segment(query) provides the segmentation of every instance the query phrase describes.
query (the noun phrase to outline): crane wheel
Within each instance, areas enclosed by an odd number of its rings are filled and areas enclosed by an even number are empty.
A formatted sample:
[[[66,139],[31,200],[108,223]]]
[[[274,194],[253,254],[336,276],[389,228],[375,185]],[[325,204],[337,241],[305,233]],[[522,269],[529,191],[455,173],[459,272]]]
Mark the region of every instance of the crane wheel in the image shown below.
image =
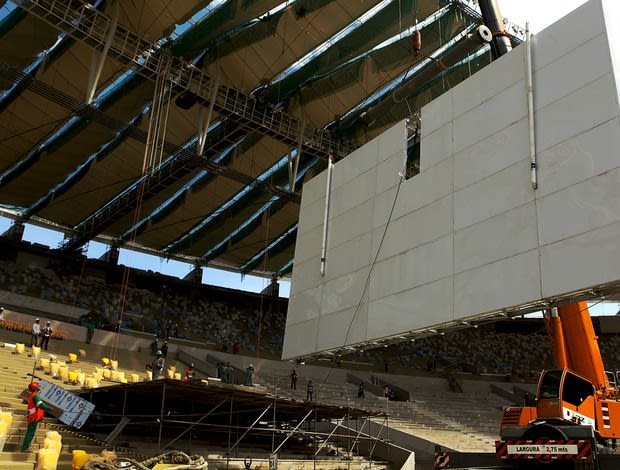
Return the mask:
[[[560,439],[564,440],[568,439],[565,433],[557,427],[547,423],[542,423],[533,426],[526,431],[521,438],[534,441],[538,439]],[[554,469],[571,470],[575,468],[574,462],[567,461],[547,460],[535,460],[537,461],[523,462],[521,463],[525,465],[519,467],[520,469],[525,470],[541,469],[550,470]]]

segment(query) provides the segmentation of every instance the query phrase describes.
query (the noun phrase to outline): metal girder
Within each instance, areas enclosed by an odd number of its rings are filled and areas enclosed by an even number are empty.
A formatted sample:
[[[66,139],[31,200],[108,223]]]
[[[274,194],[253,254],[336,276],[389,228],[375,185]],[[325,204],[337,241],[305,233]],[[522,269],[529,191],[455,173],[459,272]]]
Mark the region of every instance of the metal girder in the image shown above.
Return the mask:
[[[234,444],[227,449],[227,454],[230,454],[230,451],[232,451],[250,431],[258,424],[260,420],[269,410],[273,406],[270,403],[254,421],[237,440]]]
[[[207,108],[201,107],[199,114],[198,140],[197,145],[197,152],[200,156],[203,154],[209,128],[212,118],[214,109],[215,97],[219,88],[219,77],[216,75],[216,81],[212,90],[212,98],[208,107],[208,112]]]
[[[98,61],[96,57],[96,50],[93,50],[93,62],[91,66],[91,70],[89,76],[87,93],[86,98],[86,103],[91,104],[94,98],[101,74],[114,36],[118,25],[119,8],[119,3],[117,2],[114,7],[114,16],[109,26],[109,29],[106,35],[106,41]]]
[[[234,116],[243,126],[270,136],[292,147],[297,144],[302,126],[298,119],[278,109],[260,104],[254,97],[223,85],[217,86],[217,93],[213,93],[215,79],[192,64],[180,58],[172,56],[162,45],[145,40],[122,25],[118,25],[110,46],[108,54],[130,67],[135,68],[139,74],[154,81],[160,70],[160,61],[165,60],[170,62],[170,68],[167,78],[177,91],[189,92],[205,103],[210,102],[211,94],[215,94],[214,109],[220,114],[226,116]],[[23,0],[17,2],[19,6],[74,38],[96,49],[106,48],[106,33],[110,31],[113,20],[101,12],[92,8],[87,4],[81,4],[81,8],[75,10],[72,3],[58,0]],[[311,155],[326,158],[331,154],[338,159],[343,158],[353,150],[349,143],[344,143],[333,139],[324,132],[315,132],[311,130],[304,134],[303,151]]]
[[[273,454],[277,454],[277,453],[287,441],[293,435],[313,412],[312,408],[299,422],[296,426],[287,436],[280,444],[272,453]]]
[[[161,168],[143,179],[145,197],[157,193],[196,167],[202,167],[216,174],[252,187],[256,187],[289,200],[300,202],[300,196],[256,179],[240,172],[214,163],[190,150],[182,148],[165,141],[163,147],[167,154],[176,154],[178,158],[170,165]],[[64,93],[5,63],[0,60],[0,75],[10,80],[24,84],[29,90],[71,111],[78,116],[87,116],[91,120],[116,131],[127,131],[128,136],[146,144],[148,134],[139,128],[116,119],[91,106]],[[137,200],[135,191],[129,191],[99,210],[88,219],[75,228],[77,234],[63,242],[63,249],[69,251],[77,249],[112,223],[118,220],[135,208]],[[220,147],[214,141],[213,152],[217,152]]]
[[[208,417],[214,412],[222,405],[228,401],[228,399],[224,399],[218,403],[214,406],[198,420],[188,424],[190,425],[177,436],[165,445],[161,450],[165,450],[168,448],[184,435],[188,432],[192,430],[195,426],[200,424],[204,419]]]
[[[485,26],[479,26],[476,30],[467,34],[451,48],[445,51],[438,57],[430,57],[423,69],[417,73],[409,77],[405,77],[399,85],[384,99],[361,114],[360,119],[366,126],[371,126],[377,118],[399,103],[403,101],[419,87],[462,59],[475,50],[488,43],[493,39],[490,30]]]

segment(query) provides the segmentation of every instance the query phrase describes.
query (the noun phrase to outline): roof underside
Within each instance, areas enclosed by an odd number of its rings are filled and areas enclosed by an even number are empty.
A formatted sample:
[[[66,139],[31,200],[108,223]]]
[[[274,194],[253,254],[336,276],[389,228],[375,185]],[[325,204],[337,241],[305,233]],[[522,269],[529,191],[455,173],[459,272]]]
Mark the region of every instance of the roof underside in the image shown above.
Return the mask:
[[[361,145],[491,61],[488,45],[469,46],[448,68],[436,66],[440,59],[453,50],[482,22],[476,12],[458,1],[438,0],[214,0],[57,1],[36,0],[19,7],[9,0],[0,4],[0,206],[21,220],[49,224],[66,232],[67,238],[60,249],[79,250],[94,238],[119,246],[149,251],[158,255],[250,273],[286,275],[292,266],[302,182],[325,168],[328,154],[342,159],[349,150]],[[405,99],[384,108],[370,124],[359,118],[364,111],[380,104],[396,85],[417,80]],[[412,33],[418,28],[423,39],[421,54],[412,52]]]

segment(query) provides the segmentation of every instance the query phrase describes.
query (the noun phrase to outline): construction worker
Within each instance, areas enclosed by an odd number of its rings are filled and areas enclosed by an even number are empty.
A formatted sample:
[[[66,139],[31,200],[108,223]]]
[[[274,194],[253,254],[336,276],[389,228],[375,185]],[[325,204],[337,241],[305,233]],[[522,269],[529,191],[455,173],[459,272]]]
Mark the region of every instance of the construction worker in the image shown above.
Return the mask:
[[[37,317],[33,324],[31,330],[31,347],[38,346],[39,346],[39,338],[41,334],[41,330],[40,319],[38,318]]]
[[[246,368],[245,385],[248,386],[253,386],[253,379],[254,369],[253,364],[251,364]]]
[[[28,421],[27,429],[22,446],[22,452],[28,452],[31,443],[37,428],[38,422],[43,420],[45,415],[43,411],[49,411],[50,409],[41,399],[38,394],[39,388],[39,382],[33,381],[28,385],[28,389],[31,393],[27,400],[27,423]]]
[[[48,346],[50,338],[52,334],[51,322],[47,321],[46,325],[42,330],[42,339],[40,344],[43,350],[48,350]]]
[[[161,350],[156,351],[156,356],[151,365],[152,371],[152,380],[156,380],[163,372],[165,367],[165,360]]]
[[[194,379],[195,377],[194,364],[191,364],[184,374],[183,381],[185,382],[189,382],[189,381]]]

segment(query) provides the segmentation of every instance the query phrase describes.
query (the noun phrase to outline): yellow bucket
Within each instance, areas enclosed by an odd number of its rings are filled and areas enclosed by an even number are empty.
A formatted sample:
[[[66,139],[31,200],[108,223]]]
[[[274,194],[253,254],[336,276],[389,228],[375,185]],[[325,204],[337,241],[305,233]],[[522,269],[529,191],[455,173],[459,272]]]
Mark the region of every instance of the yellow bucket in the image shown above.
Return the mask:
[[[86,462],[91,458],[91,454],[87,454],[84,450],[72,450],[72,470],[77,470],[81,469]]]
[[[39,450],[37,458],[37,470],[56,470],[58,461],[59,453],[54,449],[49,449],[43,448]]]

